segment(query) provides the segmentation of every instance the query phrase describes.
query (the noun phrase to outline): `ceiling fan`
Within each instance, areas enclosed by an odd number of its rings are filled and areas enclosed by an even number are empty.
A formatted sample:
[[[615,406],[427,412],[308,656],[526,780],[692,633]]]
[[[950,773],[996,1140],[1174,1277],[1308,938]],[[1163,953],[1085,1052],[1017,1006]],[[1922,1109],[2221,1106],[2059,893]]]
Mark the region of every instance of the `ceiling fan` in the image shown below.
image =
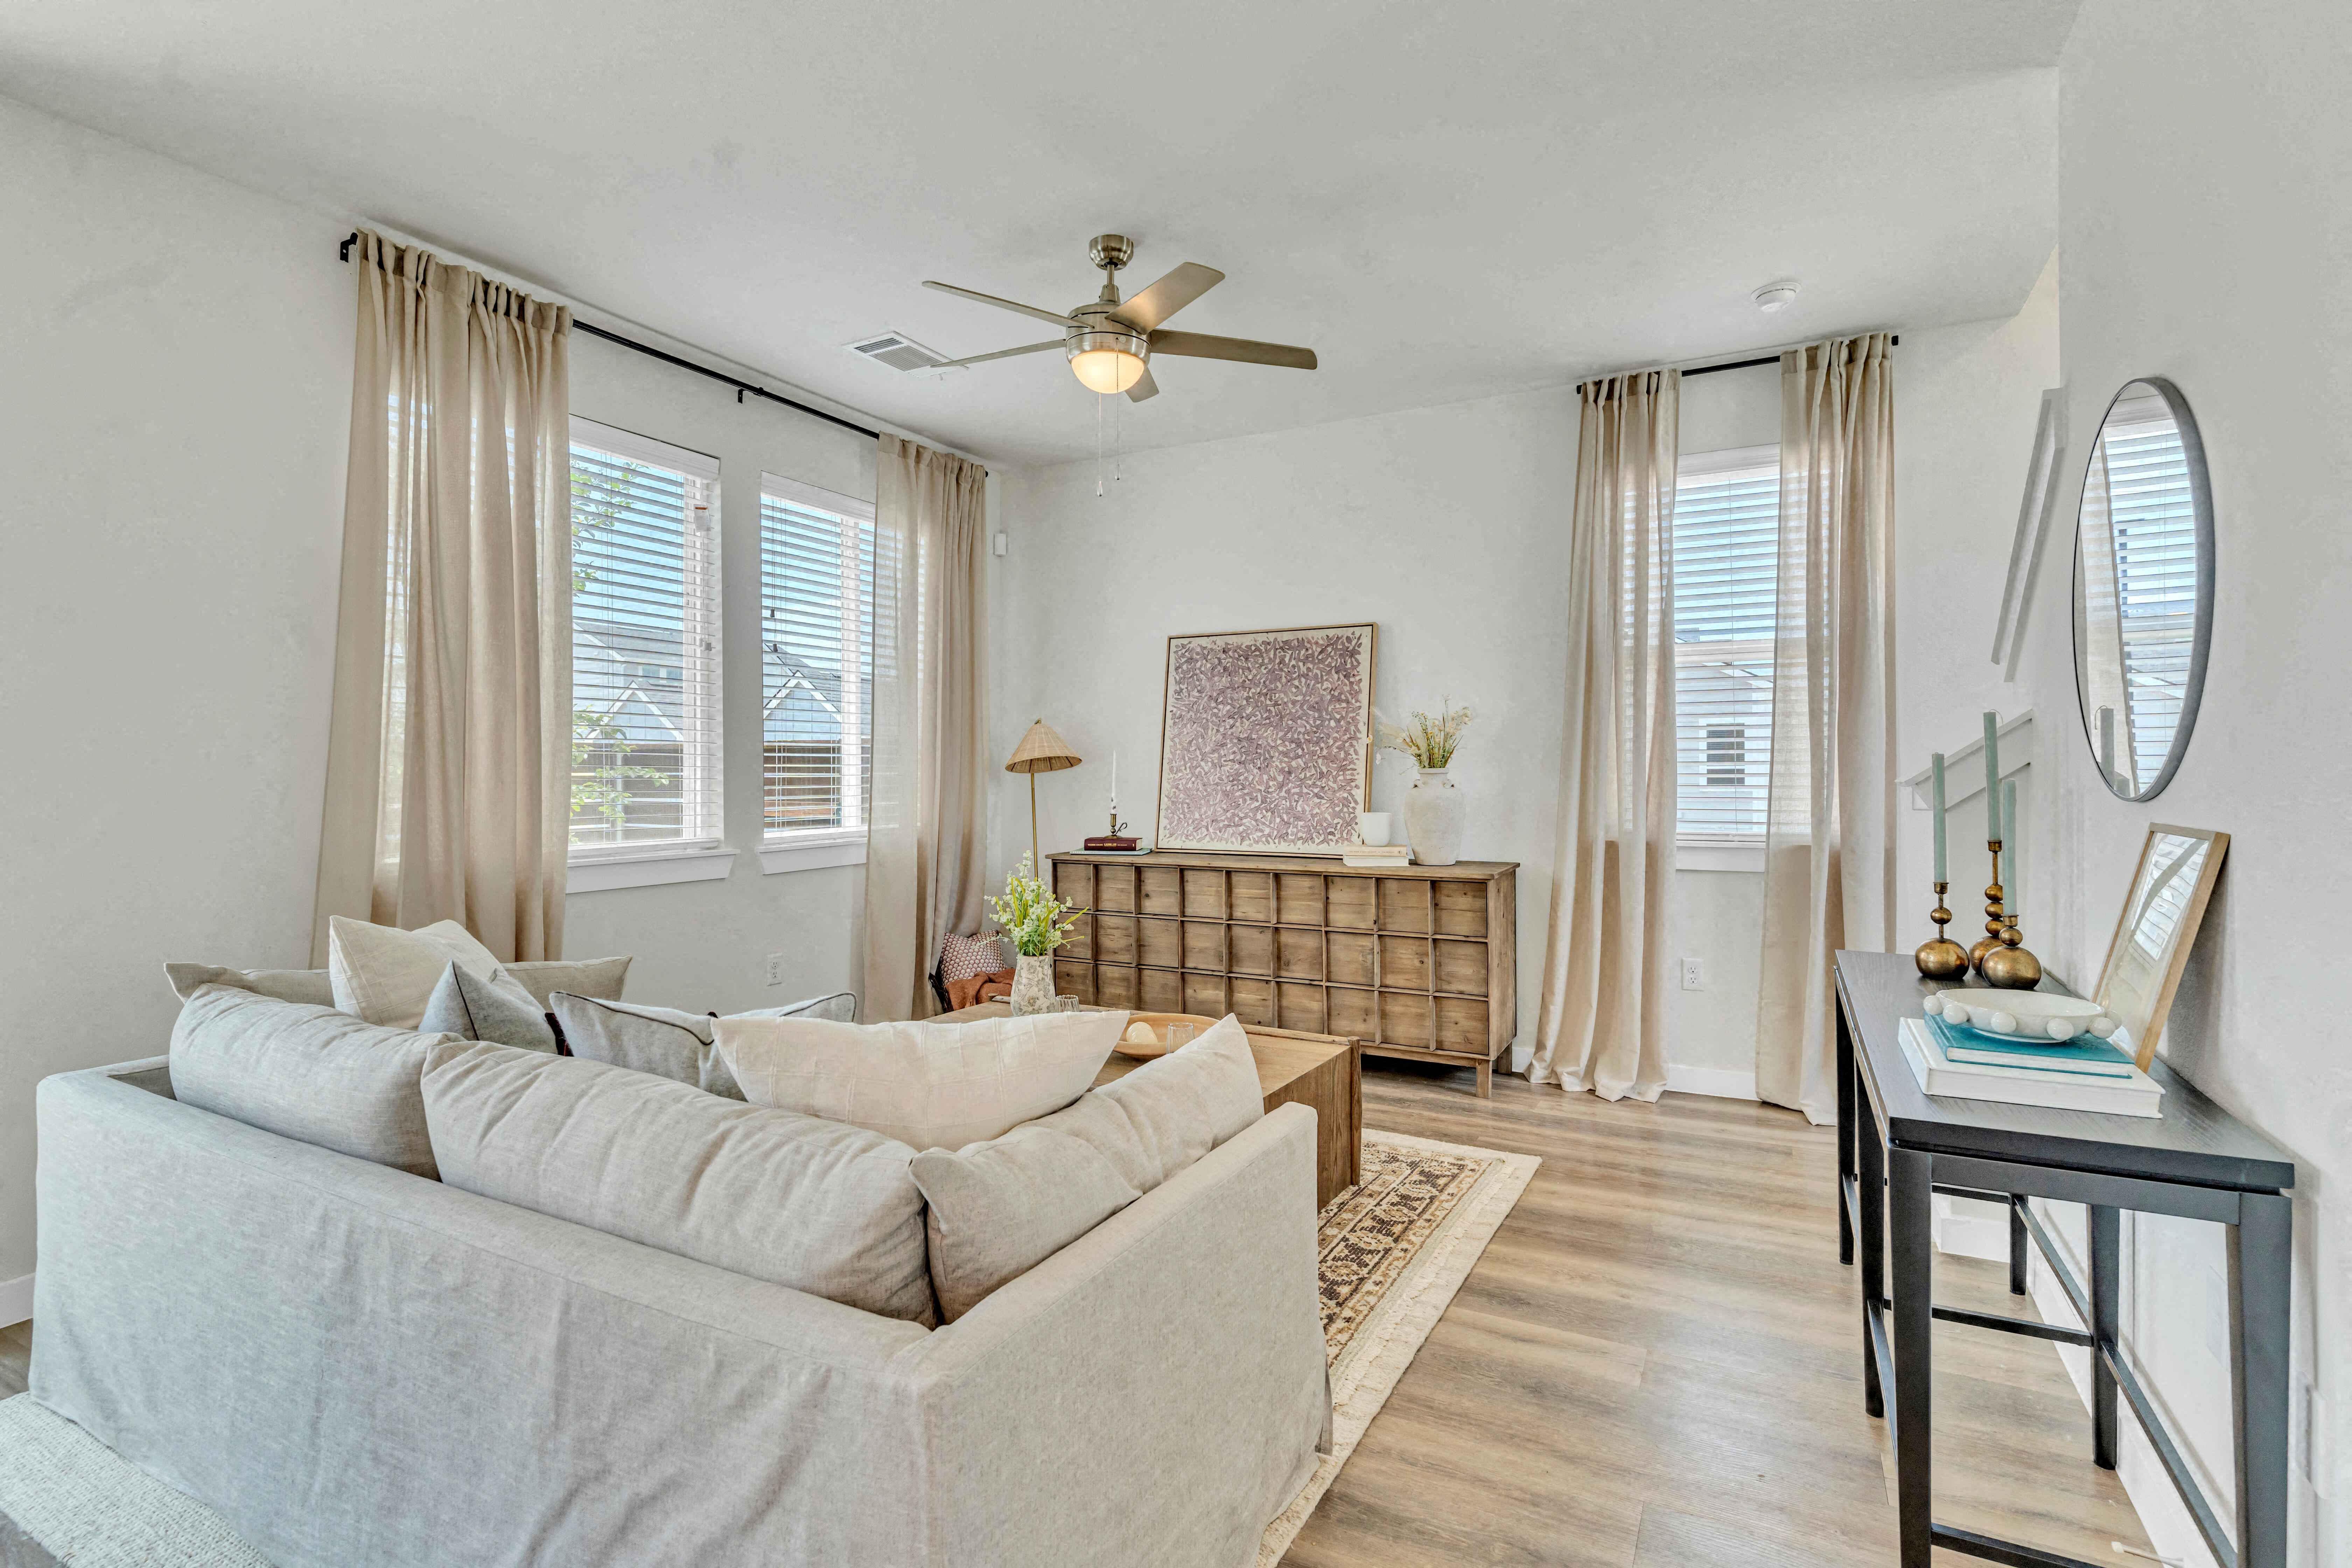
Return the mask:
[[[926,280],[923,286],[1049,321],[1066,329],[1064,338],[948,362],[931,368],[948,369],[1062,348],[1079,381],[1098,394],[1125,393],[1130,400],[1142,401],[1159,392],[1147,363],[1154,353],[1314,370],[1318,356],[1309,349],[1263,342],[1166,330],[1160,324],[1225,279],[1223,272],[1197,263],[1184,262],[1123,303],[1115,275],[1131,260],[1135,243],[1126,236],[1097,235],[1089,244],[1089,259],[1107,275],[1099,297],[1064,314],[937,281]]]

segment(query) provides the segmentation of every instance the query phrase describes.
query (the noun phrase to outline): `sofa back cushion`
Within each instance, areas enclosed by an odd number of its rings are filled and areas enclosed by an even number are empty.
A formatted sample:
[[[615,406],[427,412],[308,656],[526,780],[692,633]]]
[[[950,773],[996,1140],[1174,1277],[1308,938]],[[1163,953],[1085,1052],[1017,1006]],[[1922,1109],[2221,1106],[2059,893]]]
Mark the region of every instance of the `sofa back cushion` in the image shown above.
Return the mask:
[[[745,1097],[712,1047],[712,1018],[708,1015],[650,1005],[603,1001],[558,992],[550,995],[549,1011],[572,1057],[694,1085],[710,1093],[740,1101]]]
[[[168,963],[163,967],[175,994],[184,1003],[202,984],[219,984],[292,1001],[328,1006],[336,1005],[329,970],[241,970],[206,963]],[[518,962],[500,965],[508,976],[519,982],[544,1009],[553,990],[604,1000],[620,1000],[633,957],[620,956],[592,960]]]
[[[523,961],[501,964],[506,975],[520,983],[544,1009],[553,991],[560,991],[602,1000],[620,1000],[633,957],[625,955],[597,959],[572,961]]]
[[[929,1149],[915,1154],[910,1169],[927,1201],[926,1227],[931,1279],[944,1321],[950,1321],[1263,1116],[1263,1100],[1252,1052],[1242,1026],[1230,1016],[1189,1045],[1084,1095],[1066,1109],[959,1151]]]
[[[169,1061],[173,1095],[180,1101],[289,1138],[428,1177],[436,1173],[419,1084],[427,1049],[455,1037],[371,1025],[332,1008],[289,1002],[221,984],[198,989],[183,1008],[173,1033]]]
[[[689,1085],[607,1064],[486,1044],[450,1042],[431,1050],[422,1077],[425,1118],[445,1183],[479,1194],[884,1316],[930,1325],[937,1321],[929,1279],[922,1197],[908,1169],[908,1148],[865,1130],[717,1098]]]
[[[998,1137],[1013,1127],[1066,1106],[1086,1091],[1127,1024],[1125,1012],[1094,1012],[998,1018],[959,1024],[908,1022],[861,1026],[802,1017],[730,1017],[716,1021],[718,1049],[750,1101],[866,1127],[919,1149],[961,1146]]]

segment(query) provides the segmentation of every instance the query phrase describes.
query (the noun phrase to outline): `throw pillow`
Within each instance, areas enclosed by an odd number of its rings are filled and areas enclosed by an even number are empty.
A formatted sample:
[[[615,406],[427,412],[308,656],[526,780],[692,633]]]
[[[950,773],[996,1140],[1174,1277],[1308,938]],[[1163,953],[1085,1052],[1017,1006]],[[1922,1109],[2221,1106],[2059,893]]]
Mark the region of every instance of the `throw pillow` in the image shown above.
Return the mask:
[[[616,1001],[622,998],[627,973],[634,959],[629,955],[592,960],[572,961],[522,961],[502,965],[507,975],[520,983],[543,1009],[551,994],[559,990],[581,996]]]
[[[1086,1094],[1068,1108],[958,1152],[931,1150],[917,1152],[909,1167],[927,1201],[926,1226],[931,1275],[943,1321],[953,1321],[1001,1287],[1026,1272],[1263,1116],[1263,1098],[1245,1032],[1230,1016],[1193,1042]]]
[[[910,1022],[859,1026],[805,1018],[730,1018],[719,1020],[714,1036],[720,1054],[750,1101],[864,1126],[917,1148],[955,1147],[999,1137],[1015,1126],[1066,1106],[1086,1091],[1127,1023],[1124,1010],[996,1018],[961,1024]]]
[[[173,1096],[182,1102],[296,1140],[428,1177],[436,1174],[418,1080],[427,1050],[453,1037],[371,1025],[334,1009],[285,1001],[224,985],[201,987],[184,1007],[173,1031],[169,1061]]]
[[[676,1079],[727,1098],[746,1099],[724,1060],[712,1049],[715,1015],[588,998],[558,992],[549,997],[549,1019],[561,1047],[573,1056]],[[734,1016],[749,1019],[801,1016],[845,1021],[856,1015],[856,994],[845,992]]]
[[[333,991],[327,970],[237,970],[216,965],[187,963],[165,963],[166,976],[178,997],[184,1003],[205,985],[218,984],[291,1002],[324,1006],[334,1005]]]
[[[405,931],[337,916],[330,918],[330,975],[336,1007],[370,1023],[415,1029],[446,965],[454,961],[485,979],[500,965],[495,956],[456,921],[443,921],[416,931]]]
[[[1000,942],[994,935],[967,936],[950,934],[945,937],[940,966],[940,973],[942,984],[951,984],[955,982],[999,972],[1006,968]]]
[[[613,1066],[484,1044],[450,1043],[431,1052],[422,1076],[422,1100],[445,1182],[462,1189],[867,1311],[931,1326],[937,1320],[928,1272],[921,1195],[908,1172],[907,1148],[865,1130],[717,1099],[690,1088]]]
[[[429,998],[418,1026],[421,1032],[450,1034],[466,1040],[488,1042],[553,1054],[557,1041],[545,1009],[523,986],[501,969],[488,979],[476,975],[453,960]]]

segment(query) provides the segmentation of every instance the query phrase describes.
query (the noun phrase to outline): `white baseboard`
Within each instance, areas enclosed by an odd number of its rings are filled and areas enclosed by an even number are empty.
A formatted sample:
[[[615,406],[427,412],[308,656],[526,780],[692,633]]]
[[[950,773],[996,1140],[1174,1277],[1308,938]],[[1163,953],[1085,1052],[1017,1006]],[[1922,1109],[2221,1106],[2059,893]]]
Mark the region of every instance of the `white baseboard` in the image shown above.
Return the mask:
[[[1937,1248],[1943,1253],[2005,1263],[2008,1258],[2009,1233],[2007,1214],[2003,1206],[1980,1200],[1937,1195],[1933,1198],[1932,1235]]]
[[[30,1319],[33,1313],[35,1275],[29,1273],[17,1279],[0,1282],[0,1327],[8,1327]]]
[[[1727,1069],[1684,1067],[1668,1064],[1665,1089],[1671,1091],[1754,1101],[1758,1100],[1754,1070]]]

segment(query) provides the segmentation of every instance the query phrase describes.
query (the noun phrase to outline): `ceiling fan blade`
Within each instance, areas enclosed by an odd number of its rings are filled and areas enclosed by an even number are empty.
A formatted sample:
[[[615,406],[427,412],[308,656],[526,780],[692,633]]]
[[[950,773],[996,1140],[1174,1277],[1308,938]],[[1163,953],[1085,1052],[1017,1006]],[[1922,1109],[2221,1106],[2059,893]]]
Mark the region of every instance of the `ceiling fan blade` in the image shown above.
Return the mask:
[[[1317,355],[1311,349],[1250,340],[1164,330],[1153,331],[1149,338],[1152,353],[1182,356],[1209,358],[1309,370],[1318,368]]]
[[[1157,395],[1159,390],[1147,363],[1140,378],[1126,392],[1130,401],[1140,402]]]
[[[1113,315],[1146,333],[1224,279],[1225,274],[1198,263],[1184,262],[1115,309]]]
[[[992,361],[1052,350],[1063,350],[1066,341],[1058,339],[1051,341],[941,363],[929,368],[934,371],[964,367]]]
[[[925,280],[922,286],[1020,313],[1066,327],[1078,327],[1082,323],[1066,315],[934,280]]]

